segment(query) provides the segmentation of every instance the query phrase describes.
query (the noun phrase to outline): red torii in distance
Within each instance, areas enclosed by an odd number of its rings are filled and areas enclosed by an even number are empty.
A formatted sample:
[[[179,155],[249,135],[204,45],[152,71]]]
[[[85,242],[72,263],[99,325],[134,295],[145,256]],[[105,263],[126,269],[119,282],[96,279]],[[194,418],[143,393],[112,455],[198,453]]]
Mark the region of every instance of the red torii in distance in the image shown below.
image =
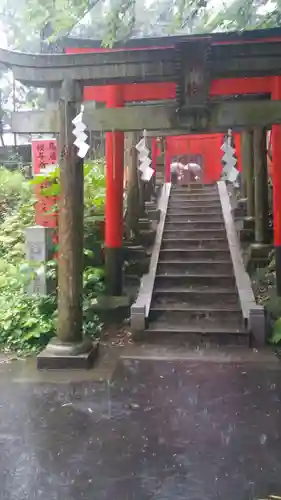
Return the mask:
[[[121,272],[118,268],[119,255],[121,255],[123,232],[122,218],[124,161],[124,132],[117,131],[106,133],[106,163],[107,167],[106,184],[106,216],[105,245],[108,255],[116,254],[112,261],[118,264],[112,264],[112,272],[115,277],[112,282],[118,283],[108,292],[118,296],[121,292],[121,277],[116,276]],[[140,84],[124,84],[120,85],[87,87],[84,91],[84,100],[94,100],[98,102],[105,102],[108,107],[123,107],[125,102],[159,100],[172,99],[176,97],[176,83],[162,82],[158,83]],[[217,96],[255,94],[266,93],[271,94],[271,99],[281,100],[281,76],[267,77],[216,79],[211,82],[209,96]],[[274,235],[274,241],[276,256],[277,292],[281,297],[281,168],[281,125],[272,125],[272,169],[273,191]],[[65,52],[69,54],[87,52],[99,52],[119,49],[83,48],[68,48]],[[267,40],[256,40],[256,43],[261,43]],[[233,44],[232,40],[227,42],[227,44]],[[165,50],[162,46],[158,50]]]

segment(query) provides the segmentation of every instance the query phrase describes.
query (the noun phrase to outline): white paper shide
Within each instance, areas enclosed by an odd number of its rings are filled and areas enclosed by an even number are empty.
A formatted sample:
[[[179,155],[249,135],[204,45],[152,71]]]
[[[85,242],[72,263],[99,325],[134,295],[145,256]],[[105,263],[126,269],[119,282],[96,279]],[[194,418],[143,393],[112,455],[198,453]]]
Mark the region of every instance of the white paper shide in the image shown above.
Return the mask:
[[[87,134],[85,134],[86,126],[83,122],[83,113],[84,109],[81,105],[81,110],[79,114],[72,120],[72,125],[73,123],[74,127],[73,133],[76,138],[75,142],[74,140],[74,145],[78,148],[78,152],[77,154],[80,158],[84,158],[86,155],[90,147],[87,143]]]
[[[151,165],[151,160],[149,157],[149,153],[150,153],[148,148],[146,145],[145,131],[144,130],[143,137],[136,145],[135,148],[137,149],[138,153],[139,167],[138,167],[141,173],[141,179],[146,182],[150,181],[151,178],[154,172],[150,165]]]
[[[239,172],[237,168],[236,169],[237,160],[235,157],[236,150],[231,146],[232,138],[232,133],[229,129],[227,136],[223,144],[222,143],[221,149],[224,153],[223,157],[222,159],[224,163],[223,170],[222,179],[229,182],[234,183],[236,182]]]

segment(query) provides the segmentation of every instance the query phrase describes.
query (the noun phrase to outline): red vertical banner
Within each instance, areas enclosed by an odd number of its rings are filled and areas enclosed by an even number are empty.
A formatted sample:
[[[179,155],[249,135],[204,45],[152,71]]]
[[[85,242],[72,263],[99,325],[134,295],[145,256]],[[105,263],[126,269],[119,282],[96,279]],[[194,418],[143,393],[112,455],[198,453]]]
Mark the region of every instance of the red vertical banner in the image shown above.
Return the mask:
[[[52,170],[52,166],[56,166],[58,162],[57,144],[55,139],[49,140],[36,140],[32,141],[32,158],[33,174],[35,178],[38,175],[48,175]],[[57,196],[47,196],[41,191],[48,186],[48,182],[35,186],[36,201],[35,212],[35,221],[37,225],[48,227],[52,228],[56,230],[58,226],[58,221],[57,212],[54,207],[57,203]],[[57,231],[54,232],[54,243],[57,244]]]

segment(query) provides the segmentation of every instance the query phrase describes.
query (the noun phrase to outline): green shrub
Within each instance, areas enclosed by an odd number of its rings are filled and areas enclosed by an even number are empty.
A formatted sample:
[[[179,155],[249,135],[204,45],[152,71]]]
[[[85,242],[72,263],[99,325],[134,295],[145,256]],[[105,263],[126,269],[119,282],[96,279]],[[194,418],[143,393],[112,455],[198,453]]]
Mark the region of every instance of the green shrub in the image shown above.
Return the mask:
[[[35,214],[33,201],[32,200],[27,203],[19,203],[16,210],[15,208],[9,215],[8,214],[0,225],[0,257],[5,258],[8,262],[12,262],[14,263],[22,261],[25,257],[25,228],[32,226],[35,222],[34,217]]]
[[[271,331],[271,336],[269,340],[272,344],[279,344],[281,341],[281,298],[277,296],[276,289],[276,266],[274,253],[273,251],[269,258],[269,265],[263,268],[257,269],[252,279],[253,288],[257,302],[264,306],[268,318]]]
[[[4,167],[0,167],[0,217],[4,217],[8,211],[17,207],[18,203],[22,203],[27,202],[30,198],[32,194],[32,190],[30,185],[28,181],[26,181],[23,175],[19,170],[13,171],[8,170]]]
[[[25,288],[28,282],[30,275],[22,271],[20,266],[7,262],[5,258],[0,258],[0,344],[4,350],[13,350],[21,353],[26,352],[35,351],[44,346],[54,333],[54,323],[53,319],[55,310],[55,300],[53,296],[48,297],[28,296],[25,292]]]
[[[37,352],[46,345],[55,333],[57,312],[56,297],[55,293],[46,297],[32,296],[26,295],[25,289],[32,272],[28,272],[28,265],[14,266],[3,259],[0,259],[0,345],[4,350],[13,351],[22,354],[33,352]],[[98,337],[102,326],[98,317],[93,311],[93,303],[99,294],[103,293],[103,274],[102,270],[94,268],[87,268],[84,273],[83,316],[84,320],[83,325],[83,329],[84,333],[93,338]],[[54,272],[55,263],[49,263],[50,274]]]

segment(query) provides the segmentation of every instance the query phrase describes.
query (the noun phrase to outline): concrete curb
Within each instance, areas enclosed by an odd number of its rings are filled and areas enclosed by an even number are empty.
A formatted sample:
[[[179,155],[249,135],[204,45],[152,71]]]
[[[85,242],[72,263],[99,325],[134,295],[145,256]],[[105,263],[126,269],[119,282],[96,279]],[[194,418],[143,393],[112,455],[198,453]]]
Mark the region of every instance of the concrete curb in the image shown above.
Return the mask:
[[[131,307],[131,326],[133,331],[138,332],[143,331],[146,327],[146,319],[149,313],[151,301],[154,285],[160,250],[164,228],[168,204],[170,195],[171,183],[165,183],[162,188],[158,203],[158,208],[160,211],[160,219],[157,228],[154,246],[153,247],[150,263],[149,272],[142,277],[138,296],[135,302]]]
[[[264,308],[256,303],[249,276],[244,266],[240,244],[232,215],[232,210],[226,185],[223,181],[218,181],[218,187],[227,237],[233,266],[235,278],[244,320],[246,328],[251,332],[251,339],[254,346],[261,346],[265,345],[266,338],[265,319]]]

